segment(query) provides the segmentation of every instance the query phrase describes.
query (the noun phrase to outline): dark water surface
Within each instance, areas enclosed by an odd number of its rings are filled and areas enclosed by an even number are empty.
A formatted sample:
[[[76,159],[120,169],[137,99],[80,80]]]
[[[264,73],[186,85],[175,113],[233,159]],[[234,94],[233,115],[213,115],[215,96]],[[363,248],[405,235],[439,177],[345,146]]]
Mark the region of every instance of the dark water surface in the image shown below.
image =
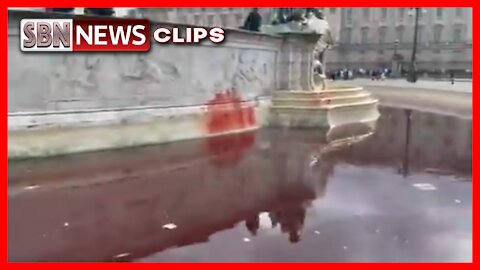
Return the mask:
[[[335,130],[326,136],[322,131],[263,130],[258,132],[157,146],[38,160],[9,162],[9,261],[308,261],[472,261],[472,249],[471,120],[391,108],[381,108],[382,115],[374,131],[360,125]]]

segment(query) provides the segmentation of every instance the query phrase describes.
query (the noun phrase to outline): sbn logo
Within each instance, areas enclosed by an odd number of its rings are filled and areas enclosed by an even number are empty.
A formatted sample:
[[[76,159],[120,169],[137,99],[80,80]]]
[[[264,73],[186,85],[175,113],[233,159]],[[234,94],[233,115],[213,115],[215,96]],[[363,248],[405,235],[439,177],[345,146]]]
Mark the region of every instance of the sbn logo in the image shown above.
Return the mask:
[[[21,50],[24,51],[72,51],[73,49],[72,43],[73,35],[73,19],[23,19],[21,22]]]
[[[62,52],[73,51],[148,51],[150,48],[150,24],[148,20],[138,19],[81,19],[23,19],[21,22],[21,51],[58,51]]]

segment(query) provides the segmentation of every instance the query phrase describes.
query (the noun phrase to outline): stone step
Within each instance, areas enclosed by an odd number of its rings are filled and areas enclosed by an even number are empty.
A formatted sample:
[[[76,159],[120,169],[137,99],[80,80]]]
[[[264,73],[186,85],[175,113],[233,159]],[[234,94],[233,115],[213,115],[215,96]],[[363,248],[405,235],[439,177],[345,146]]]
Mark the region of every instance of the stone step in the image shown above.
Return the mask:
[[[308,91],[278,91],[274,92],[274,96],[280,98],[326,98],[331,97],[346,96],[358,94],[363,93],[370,93],[366,91],[361,87],[346,87],[344,88],[337,88],[324,90]]]
[[[367,101],[349,103],[349,104],[318,106],[272,106],[270,109],[271,111],[269,119],[269,125],[274,126],[303,127],[307,128],[316,127],[330,127],[347,124],[357,123],[365,121],[365,120],[372,121],[378,118],[378,111],[377,107],[378,101],[373,98]]]
[[[372,121],[373,119],[377,119],[380,115],[377,108],[378,104],[378,100],[373,100],[373,102],[368,102],[358,103],[354,105],[350,106],[342,106],[336,107],[330,110],[329,118],[329,122],[331,126],[335,126],[348,124],[361,122],[366,121]]]
[[[341,104],[329,104],[322,106],[302,106],[284,105],[278,106],[280,105],[272,105],[269,109],[276,111],[280,110],[283,111],[320,111],[336,109],[349,110],[349,108],[363,106],[370,106],[378,104],[378,100],[371,97],[370,97],[366,100]]]
[[[334,105],[347,104],[365,101],[371,100],[371,95],[368,93],[360,92],[354,94],[342,96],[323,97],[319,98],[318,97],[306,98],[297,98],[277,97],[275,96],[272,100],[272,105],[275,106],[319,106]]]

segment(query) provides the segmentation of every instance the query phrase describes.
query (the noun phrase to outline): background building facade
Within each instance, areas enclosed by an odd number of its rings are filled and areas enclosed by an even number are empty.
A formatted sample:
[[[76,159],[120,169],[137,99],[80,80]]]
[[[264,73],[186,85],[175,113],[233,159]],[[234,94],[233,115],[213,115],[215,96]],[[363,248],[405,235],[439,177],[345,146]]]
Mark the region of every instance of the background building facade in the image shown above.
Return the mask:
[[[410,8],[341,8],[340,37],[339,41],[329,54],[328,64],[331,69],[338,69],[343,68],[356,69],[360,68],[367,69],[391,68],[395,53],[397,57],[399,68],[408,69],[413,47],[415,16]],[[426,8],[420,12],[419,26],[418,30],[416,66],[418,71],[438,72],[452,70],[471,70],[472,64],[472,8]]]
[[[145,17],[157,21],[166,21],[171,22],[207,26],[215,26],[227,28],[238,28],[243,24],[244,20],[250,11],[250,8],[144,8],[137,11],[141,17]]]
[[[364,70],[391,68],[398,71],[408,70],[413,48],[415,18],[413,10],[406,8],[320,8],[329,22],[336,45],[329,52],[327,62],[330,70],[343,69],[366,69]],[[472,8],[425,8],[420,12],[417,45],[416,67],[418,71],[433,74],[444,74],[452,70],[458,73],[470,73],[472,68]],[[217,26],[231,28],[239,28],[243,23],[251,8],[153,8],[151,9],[134,9],[131,16],[146,17],[153,20],[209,26]],[[270,18],[273,9],[265,8],[258,9],[263,18]],[[264,23],[270,23],[269,19],[264,19]]]
[[[341,38],[342,14],[342,8],[320,8],[325,16],[325,17],[329,23],[330,28],[334,41],[336,44],[340,42]]]

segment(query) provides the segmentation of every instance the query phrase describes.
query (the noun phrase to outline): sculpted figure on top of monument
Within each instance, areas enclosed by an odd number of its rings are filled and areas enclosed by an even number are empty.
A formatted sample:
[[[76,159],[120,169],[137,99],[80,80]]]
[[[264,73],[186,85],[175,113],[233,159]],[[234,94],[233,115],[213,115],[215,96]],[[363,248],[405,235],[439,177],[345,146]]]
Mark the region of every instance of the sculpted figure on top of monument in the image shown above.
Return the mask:
[[[325,18],[322,12],[317,8],[280,8],[273,10],[272,25],[285,25],[285,27],[278,28],[280,32],[289,31],[314,32],[320,35],[320,37],[313,52],[314,64],[313,62],[314,76],[313,81],[315,86],[325,89],[326,73],[326,60],[325,56],[326,52],[333,44],[333,39],[328,21]]]
[[[326,79],[326,61],[325,56],[326,52],[333,44],[333,39],[328,22],[324,17],[322,13],[317,9],[312,10],[314,11],[308,12],[307,16],[306,25],[306,30],[317,33],[317,34],[321,35],[314,50],[314,81],[316,84],[320,84],[321,89],[325,89],[326,87],[325,83]]]

